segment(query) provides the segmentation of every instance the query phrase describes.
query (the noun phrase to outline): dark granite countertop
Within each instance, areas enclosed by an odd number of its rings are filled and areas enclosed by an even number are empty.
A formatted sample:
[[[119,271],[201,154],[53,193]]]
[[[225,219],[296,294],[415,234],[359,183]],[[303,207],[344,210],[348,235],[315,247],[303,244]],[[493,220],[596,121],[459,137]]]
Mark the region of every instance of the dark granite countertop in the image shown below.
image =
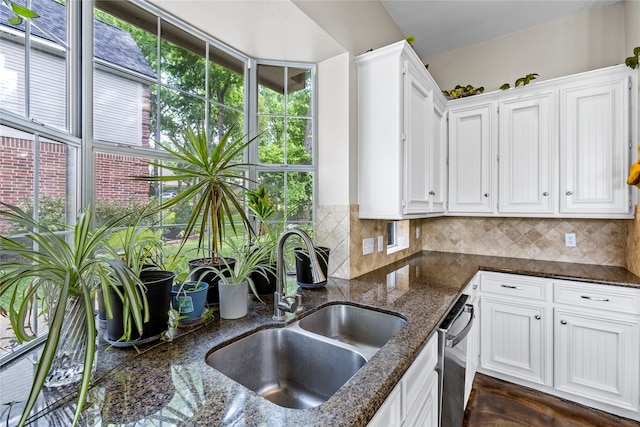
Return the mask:
[[[282,408],[258,396],[207,365],[204,358],[212,348],[261,328],[283,326],[282,322],[272,321],[272,299],[264,305],[255,300],[250,303],[249,315],[239,320],[220,320],[217,315],[206,324],[181,336],[170,343],[158,343],[137,351],[133,349],[112,349],[100,353],[94,386],[84,410],[83,425],[158,425],[207,426],[218,425],[269,426],[294,425],[317,426],[338,425],[364,426],[373,416],[415,358],[428,338],[434,335],[436,326],[468,282],[478,270],[513,273],[640,288],[640,278],[621,267],[614,267],[435,252],[423,252],[352,280],[330,279],[325,289],[299,290],[306,310],[303,316],[324,305],[336,302],[346,302],[400,313],[409,322],[383,347],[328,401],[316,408],[301,410]],[[64,425],[73,411],[74,402],[72,398],[60,401],[54,410],[40,413],[51,425]]]

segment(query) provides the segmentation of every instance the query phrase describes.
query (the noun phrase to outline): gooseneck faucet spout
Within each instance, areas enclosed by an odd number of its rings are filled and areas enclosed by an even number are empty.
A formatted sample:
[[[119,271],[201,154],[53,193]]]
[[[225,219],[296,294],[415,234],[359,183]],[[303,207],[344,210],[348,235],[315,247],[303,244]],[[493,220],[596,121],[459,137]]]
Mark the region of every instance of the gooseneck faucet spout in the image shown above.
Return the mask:
[[[326,278],[321,269],[319,261],[313,244],[309,236],[302,230],[296,228],[292,228],[282,233],[279,238],[277,248],[277,277],[276,290],[274,294],[274,311],[273,320],[285,320],[285,312],[295,313],[301,302],[301,295],[286,295],[286,278],[284,260],[284,248],[285,242],[290,236],[297,235],[303,240],[309,253],[313,283],[325,282]]]

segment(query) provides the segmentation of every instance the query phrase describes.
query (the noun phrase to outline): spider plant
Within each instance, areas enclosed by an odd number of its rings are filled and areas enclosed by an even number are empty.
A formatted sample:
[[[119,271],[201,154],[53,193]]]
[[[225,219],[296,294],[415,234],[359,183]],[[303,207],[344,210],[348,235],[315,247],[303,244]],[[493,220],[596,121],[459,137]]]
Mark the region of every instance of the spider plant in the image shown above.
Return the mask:
[[[149,162],[150,165],[166,170],[168,174],[153,176],[138,176],[134,179],[155,182],[171,182],[180,181],[190,183],[187,187],[172,198],[162,201],[162,209],[181,204],[192,204],[192,211],[186,223],[182,239],[181,248],[194,233],[199,232],[198,245],[199,250],[204,251],[206,247],[210,248],[209,258],[212,262],[217,259],[225,234],[225,227],[228,223],[233,233],[238,234],[233,219],[234,214],[239,216],[243,227],[252,234],[251,223],[243,208],[244,193],[248,191],[246,184],[249,180],[240,170],[251,165],[240,161],[246,147],[257,138],[247,139],[246,135],[236,139],[233,136],[237,124],[233,124],[219,140],[215,141],[213,133],[208,135],[204,129],[185,128],[183,139],[169,144],[158,142],[158,145],[175,158],[176,162]],[[204,244],[209,235],[209,245]]]
[[[13,292],[12,302],[8,310],[12,326],[18,340],[22,342],[36,338],[24,330],[25,318],[35,297],[43,294],[54,302],[49,308],[49,330],[37,367],[31,389],[19,422],[20,427],[25,424],[45,383],[61,340],[61,332],[66,321],[65,314],[70,301],[75,298],[84,306],[84,334],[86,342],[76,410],[73,425],[77,423],[89,389],[96,348],[96,333],[93,303],[93,295],[101,287],[104,296],[109,288],[121,284],[128,299],[132,302],[131,312],[136,328],[142,330],[145,299],[139,288],[139,279],[127,265],[120,260],[103,255],[111,251],[106,243],[109,235],[120,224],[121,218],[113,219],[92,231],[92,212],[89,208],[80,213],[74,226],[66,225],[66,232],[56,233],[34,219],[17,207],[1,203],[0,215],[12,224],[21,226],[29,230],[22,236],[15,238],[0,236],[0,245],[4,257],[0,279],[0,296],[6,292]],[[18,302],[18,285],[25,282],[29,284],[22,301]],[[110,304],[104,304],[108,316],[112,316]]]

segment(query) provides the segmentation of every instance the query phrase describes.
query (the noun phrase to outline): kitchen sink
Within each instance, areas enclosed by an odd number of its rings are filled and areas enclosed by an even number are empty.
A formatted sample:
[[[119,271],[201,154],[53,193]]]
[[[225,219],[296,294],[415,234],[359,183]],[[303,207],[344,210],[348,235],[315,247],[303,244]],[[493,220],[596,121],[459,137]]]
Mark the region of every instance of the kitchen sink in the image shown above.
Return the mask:
[[[359,352],[288,328],[260,330],[216,350],[207,355],[206,363],[232,379],[274,403],[287,408],[305,409],[320,405],[327,400],[361,368],[367,361]]]
[[[359,348],[363,350],[371,350],[376,351],[388,341],[407,323],[405,319],[395,315],[350,305],[342,304],[338,304],[325,307],[301,319],[297,324],[304,330],[330,338]]]

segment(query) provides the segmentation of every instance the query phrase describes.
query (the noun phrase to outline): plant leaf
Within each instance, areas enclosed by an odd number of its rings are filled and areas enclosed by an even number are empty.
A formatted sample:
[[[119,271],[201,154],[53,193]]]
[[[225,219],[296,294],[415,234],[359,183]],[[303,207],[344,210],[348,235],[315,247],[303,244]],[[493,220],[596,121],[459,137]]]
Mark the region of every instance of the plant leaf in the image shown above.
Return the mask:
[[[19,25],[22,23],[23,19],[19,16],[14,16],[16,17],[8,18],[8,22],[14,25]]]
[[[633,54],[637,56],[640,56],[640,46],[636,47],[635,47],[633,51]]]
[[[510,84],[508,83],[506,83],[501,86],[500,87],[501,90],[506,90],[510,88]]]
[[[31,10],[16,3],[12,2],[10,2],[11,7],[12,9],[18,16],[26,18],[35,18],[39,17],[39,15]]]

